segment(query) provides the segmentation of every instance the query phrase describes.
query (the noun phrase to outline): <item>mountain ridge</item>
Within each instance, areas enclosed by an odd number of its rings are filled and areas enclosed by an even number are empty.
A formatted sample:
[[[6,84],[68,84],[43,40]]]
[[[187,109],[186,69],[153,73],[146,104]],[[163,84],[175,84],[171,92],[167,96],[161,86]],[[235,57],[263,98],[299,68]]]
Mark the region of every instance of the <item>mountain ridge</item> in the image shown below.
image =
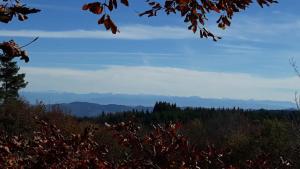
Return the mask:
[[[136,106],[130,106],[113,104],[103,105],[95,103],[81,102],[72,102],[70,103],[50,104],[46,105],[47,109],[50,110],[55,107],[59,107],[61,109],[65,112],[80,117],[91,117],[99,115],[102,113],[114,113],[130,111],[136,110],[137,111],[147,111],[151,112],[153,108],[152,107]]]
[[[204,107],[209,108],[213,107],[218,108],[228,108],[239,107],[245,109],[296,109],[295,103],[284,101],[257,100],[252,99],[250,100],[228,99],[223,99],[203,98],[195,96],[188,97],[172,96],[146,95],[145,94],[139,95],[122,94],[102,93],[94,93],[84,94],[53,92],[21,92],[21,96],[28,100],[31,104],[35,104],[37,101],[41,101],[46,104],[56,104],[78,102],[83,102],[94,103],[102,105],[107,105],[112,104],[133,107],[141,106],[144,107],[153,107],[156,101],[164,101],[172,103],[176,103],[180,107]]]

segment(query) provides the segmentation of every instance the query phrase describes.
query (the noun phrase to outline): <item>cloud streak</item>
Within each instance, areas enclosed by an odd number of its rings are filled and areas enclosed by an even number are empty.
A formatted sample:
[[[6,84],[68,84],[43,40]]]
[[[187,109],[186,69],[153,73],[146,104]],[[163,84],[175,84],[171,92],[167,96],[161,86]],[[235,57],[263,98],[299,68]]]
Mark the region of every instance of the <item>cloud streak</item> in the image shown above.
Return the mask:
[[[0,36],[11,37],[34,37],[38,36],[42,38],[62,38],[95,39],[114,39],[137,40],[144,40],[167,39],[195,39],[199,37],[194,34],[185,27],[167,26],[158,26],[136,25],[126,25],[121,27],[120,25],[121,33],[114,35],[110,33],[112,32],[101,30],[65,30],[61,31],[39,30],[6,30],[4,29],[0,30]],[[209,26],[211,31],[215,33],[216,35],[220,35],[226,39],[231,40],[240,40],[260,42],[266,41],[269,38],[273,38],[271,39],[282,37],[284,34],[284,37],[299,36],[300,20],[293,18],[289,20],[274,22],[267,22],[263,20],[250,18],[242,19],[235,20],[234,24],[231,27],[224,31],[218,29],[212,25]],[[267,38],[267,39],[262,39],[262,37]]]
[[[29,84],[27,90],[34,91],[39,91],[52,90],[66,92],[89,93],[89,92],[104,93],[110,92],[115,93],[140,94],[168,95],[183,96],[197,96],[211,98],[222,98],[247,99],[261,99],[293,101],[294,91],[300,89],[298,77],[278,78],[265,78],[252,76],[248,74],[233,73],[206,72],[166,67],[167,68],[157,67],[153,67],[139,66],[135,67],[125,66],[109,66],[105,68],[93,71],[69,69],[57,68],[47,68],[25,67],[21,70],[26,73]]]
[[[93,51],[95,52],[87,51],[63,51],[59,52],[47,51],[39,51],[35,52],[31,52],[32,54],[47,55],[84,55],[105,55],[122,56],[135,56],[133,57],[140,56],[150,56],[155,57],[153,56],[166,57],[182,55],[181,53],[166,53],[160,52],[162,53],[148,52],[129,52],[123,51],[125,52],[106,51]]]
[[[34,30],[0,30],[0,36],[13,37],[36,37],[38,36],[42,38],[68,38],[91,39],[115,39],[138,40],[142,40],[165,39],[180,39],[195,38],[195,36],[189,31],[183,28],[177,27],[173,27],[165,26],[157,27],[141,25],[130,25],[121,27],[121,33],[115,35],[111,34],[112,33],[108,31],[94,30],[76,30],[56,31]]]
[[[275,38],[277,42],[281,42],[277,39],[288,39],[300,36],[300,31],[299,33],[300,25],[300,20],[296,17],[288,17],[288,19],[283,19],[280,17],[278,17],[278,20],[268,21],[264,18],[252,18],[248,17],[240,18],[233,23],[232,26],[225,31],[221,31],[217,29],[213,31],[225,37],[230,40],[237,40],[257,42],[272,42]]]

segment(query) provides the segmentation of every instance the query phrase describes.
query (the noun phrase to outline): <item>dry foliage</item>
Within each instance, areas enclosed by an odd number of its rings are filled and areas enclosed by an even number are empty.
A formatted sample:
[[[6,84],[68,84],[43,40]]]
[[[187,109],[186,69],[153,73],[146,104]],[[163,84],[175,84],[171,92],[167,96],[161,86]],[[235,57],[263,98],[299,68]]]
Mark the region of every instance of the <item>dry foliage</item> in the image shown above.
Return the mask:
[[[216,169],[236,169],[240,168],[253,169],[271,169],[272,166],[267,155],[261,156],[254,160],[248,160],[243,167],[233,166],[230,162],[230,150],[218,150],[212,146],[208,146],[205,150],[200,150],[190,144],[187,138],[178,133],[179,124],[170,123],[164,126],[154,125],[152,130],[148,134],[140,135],[140,127],[130,121],[126,122],[122,122],[115,125],[106,124],[109,131],[113,133],[114,138],[118,141],[121,146],[128,150],[124,152],[124,158],[113,160],[107,156],[110,151],[110,147],[103,145],[99,145],[93,138],[94,133],[97,129],[93,127],[86,128],[83,134],[73,134],[65,135],[55,126],[39,119],[40,129],[35,132],[32,139],[26,139],[21,136],[8,137],[3,133],[0,134],[0,168],[49,168],[53,169],[64,168],[72,168],[119,169],[135,168],[140,169],[195,169],[199,168]],[[290,162],[286,161],[282,157],[281,162],[282,166],[276,166],[281,169],[286,169],[291,168]]]
[[[16,57],[20,57],[20,59],[26,61],[24,62],[29,62],[29,59],[28,54],[24,49],[23,51],[21,46],[20,48],[19,45],[12,40],[5,42],[0,43],[0,48],[2,51],[1,58],[0,56],[0,61],[1,61],[5,62],[10,61]]]
[[[143,16],[145,15],[149,17],[157,16],[159,11],[164,11],[167,15],[179,13],[181,17],[183,17],[185,23],[188,23],[188,29],[193,31],[195,34],[199,29],[199,33],[201,38],[205,37],[206,38],[211,37],[215,41],[221,37],[216,36],[208,30],[206,29],[205,24],[208,19],[207,15],[210,13],[216,13],[220,16],[217,22],[219,28],[224,29],[230,26],[233,15],[236,13],[244,10],[254,2],[251,0],[166,0],[160,1],[150,0],[146,0],[146,2],[150,7],[150,9],[140,13],[139,16]],[[102,0],[96,2],[85,4],[82,9],[84,10],[88,10],[94,14],[101,15],[100,19],[98,20],[98,24],[104,24],[106,30],[111,30],[112,33],[115,34],[119,31],[116,25],[112,20],[110,16],[107,11],[111,12],[117,9],[119,1],[120,3],[126,6],[129,6],[129,0]],[[278,2],[275,0],[257,0],[257,3],[262,7],[266,5],[268,6],[271,4]]]
[[[7,23],[11,22],[13,18],[14,17],[18,17],[19,22],[20,21],[23,21],[28,19],[28,17],[27,15],[40,12],[40,10],[35,8],[30,8],[20,2],[20,0],[2,0],[2,4],[0,4],[0,22]]]

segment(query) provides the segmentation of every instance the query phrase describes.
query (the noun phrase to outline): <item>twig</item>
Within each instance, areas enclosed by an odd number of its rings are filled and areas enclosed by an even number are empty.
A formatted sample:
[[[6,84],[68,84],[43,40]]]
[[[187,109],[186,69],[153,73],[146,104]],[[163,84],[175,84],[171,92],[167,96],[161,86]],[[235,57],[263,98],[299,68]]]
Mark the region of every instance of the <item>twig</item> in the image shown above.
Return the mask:
[[[295,72],[297,75],[298,76],[300,77],[300,73],[298,69],[298,65],[297,67],[296,62],[294,59],[295,58],[290,58],[289,60],[290,64],[293,68]]]
[[[299,109],[300,111],[300,97],[299,97],[297,92],[295,92],[295,103],[298,111]]]
[[[36,37],[36,38],[32,40],[32,41],[27,44],[20,47],[19,49],[23,48],[30,45],[31,44],[39,39],[39,37]]]

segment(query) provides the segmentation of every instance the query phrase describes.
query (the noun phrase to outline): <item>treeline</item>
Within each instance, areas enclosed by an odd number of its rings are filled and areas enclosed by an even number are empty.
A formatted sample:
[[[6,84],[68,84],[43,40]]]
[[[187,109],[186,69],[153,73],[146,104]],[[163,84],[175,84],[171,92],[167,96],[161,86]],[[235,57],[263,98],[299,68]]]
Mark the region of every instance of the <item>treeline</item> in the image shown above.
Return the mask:
[[[218,120],[240,116],[253,120],[275,119],[292,121],[296,123],[300,122],[300,115],[299,110],[294,109],[288,110],[280,110],[252,109],[230,108],[212,108],[190,107],[178,107],[174,104],[166,102],[157,102],[154,107],[152,112],[148,111],[138,111],[136,110],[123,112],[113,113],[100,113],[99,116],[92,118],[85,117],[79,119],[86,120],[90,120],[94,121],[98,123],[113,122],[113,123],[118,122],[124,121],[125,119],[129,119],[133,118],[144,124],[159,123],[163,123],[171,121],[185,123],[195,119],[198,119],[206,121],[208,119],[216,119]]]
[[[38,166],[35,162],[39,162],[46,166],[52,164],[58,167],[65,167],[51,152],[59,154],[66,153],[66,158],[61,159],[67,166],[77,168],[81,159],[80,155],[85,156],[90,163],[84,163],[85,167],[93,165],[90,158],[96,158],[107,168],[117,168],[123,165],[127,168],[133,167],[142,168],[180,168],[181,162],[185,164],[185,168],[193,168],[197,164],[203,168],[249,168],[253,169],[259,168],[263,169],[272,168],[300,168],[300,116],[297,110],[245,110],[237,108],[230,109],[200,108],[180,108],[173,104],[162,102],[156,103],[152,112],[140,112],[136,111],[107,114],[103,113],[93,118],[77,118],[63,112],[58,106],[49,110],[42,103],[35,106],[30,105],[24,101],[13,101],[0,107],[0,149],[4,150],[0,154],[0,161],[16,155],[21,158],[20,153],[23,158],[36,157],[28,162],[28,166]],[[16,142],[15,135],[28,148],[24,149],[16,148],[12,142]],[[92,138],[86,139],[91,128],[95,129]],[[11,154],[3,154],[7,145]],[[39,150],[35,152],[29,151],[30,147]],[[85,147],[75,147],[82,143]],[[34,138],[43,138],[44,140],[34,140]],[[16,164],[24,164],[21,162],[15,161]],[[180,141],[180,149],[176,146]],[[205,162],[205,158],[211,160]],[[153,166],[149,167],[149,161]],[[77,145],[72,144],[75,140]],[[40,152],[46,153],[41,156]],[[48,157],[49,161],[43,160]]]

